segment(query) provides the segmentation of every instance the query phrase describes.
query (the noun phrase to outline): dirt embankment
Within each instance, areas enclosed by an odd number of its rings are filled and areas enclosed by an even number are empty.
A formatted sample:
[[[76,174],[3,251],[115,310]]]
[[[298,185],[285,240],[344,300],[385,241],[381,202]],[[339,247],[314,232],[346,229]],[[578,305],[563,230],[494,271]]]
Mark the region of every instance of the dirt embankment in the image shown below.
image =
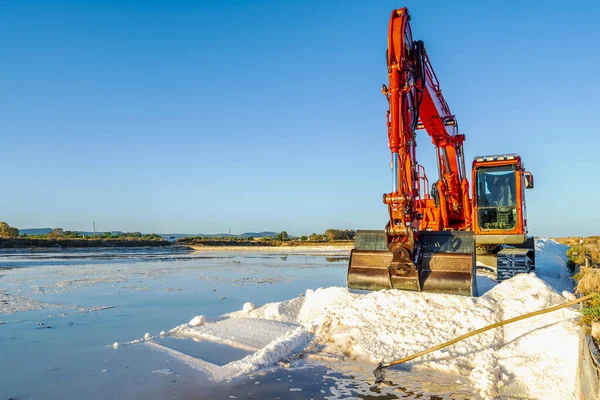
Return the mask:
[[[173,243],[161,240],[113,239],[42,239],[20,238],[0,238],[0,248],[79,248],[112,247],[159,247],[172,245]]]
[[[302,253],[306,252],[331,253],[349,252],[353,247],[353,241],[338,241],[322,242],[300,241],[284,241],[284,242],[272,240],[250,241],[235,241],[204,240],[200,241],[195,241],[180,243],[197,251],[246,251],[269,252],[281,252]]]
[[[600,236],[590,236],[592,237],[582,238],[577,237],[573,238],[561,238],[555,239],[558,243],[564,244],[570,247],[574,254],[567,253],[568,257],[575,256],[577,252],[583,254],[585,253],[591,256],[591,261],[595,263],[600,263]],[[582,260],[578,260],[575,258],[573,258],[574,261],[579,263]]]
[[[554,240],[562,244],[570,246],[576,246],[580,245],[582,239],[584,245],[590,245],[600,247],[600,236],[593,236],[584,238],[580,237],[570,237],[558,238],[554,238]]]

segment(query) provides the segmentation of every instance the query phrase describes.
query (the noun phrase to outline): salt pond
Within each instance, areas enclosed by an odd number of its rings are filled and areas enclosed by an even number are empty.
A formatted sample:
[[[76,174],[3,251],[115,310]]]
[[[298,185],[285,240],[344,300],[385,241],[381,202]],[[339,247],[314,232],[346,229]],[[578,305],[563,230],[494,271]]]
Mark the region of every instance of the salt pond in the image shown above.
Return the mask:
[[[310,289],[345,285],[348,251],[312,251],[308,254],[239,252],[191,252],[180,249],[115,250],[111,249],[44,253],[5,252],[0,255],[0,346],[2,356],[0,398],[72,399],[79,398],[205,398],[209,399],[252,398],[310,399],[316,398],[479,398],[482,388],[475,388],[471,377],[446,371],[394,370],[393,382],[372,387],[371,362],[350,362],[317,357],[319,361],[293,358],[288,361],[226,382],[213,382],[208,374],[168,352],[160,351],[140,340],[147,331],[154,337],[151,342],[194,360],[200,358],[220,367],[251,354],[252,349],[239,349],[204,341],[199,342],[159,336],[159,332],[178,326],[201,314],[211,321],[223,314],[242,309],[244,302],[251,302],[257,306],[256,315],[265,312],[264,304],[292,299]],[[538,257],[548,268],[538,267],[538,274],[562,290],[570,285],[561,265],[561,250],[552,242],[541,242],[547,254]],[[489,291],[495,283],[481,275],[479,284]],[[115,341],[121,344],[116,351],[112,346]]]

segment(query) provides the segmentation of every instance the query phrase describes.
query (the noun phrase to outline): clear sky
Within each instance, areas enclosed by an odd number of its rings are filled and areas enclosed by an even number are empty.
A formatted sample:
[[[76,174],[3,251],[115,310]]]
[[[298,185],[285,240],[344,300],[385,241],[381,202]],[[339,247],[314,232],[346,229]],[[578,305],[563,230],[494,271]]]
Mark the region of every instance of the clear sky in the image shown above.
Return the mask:
[[[467,137],[466,152],[468,163],[477,155],[518,152],[535,176],[536,189],[527,192],[530,233],[551,236],[600,234],[599,173],[600,5],[591,1],[257,1],[212,0],[78,1],[0,1],[0,166],[3,172],[0,219],[20,228],[49,227],[90,231],[95,220],[98,230],[207,233],[282,230],[297,235],[333,228],[382,229],[388,216],[380,195],[391,190],[385,114],[387,104],[379,89],[387,81],[385,55],[388,18],[393,8],[409,6],[414,38],[424,40],[446,98]],[[420,162],[431,167],[433,148],[427,136],[420,136]]]

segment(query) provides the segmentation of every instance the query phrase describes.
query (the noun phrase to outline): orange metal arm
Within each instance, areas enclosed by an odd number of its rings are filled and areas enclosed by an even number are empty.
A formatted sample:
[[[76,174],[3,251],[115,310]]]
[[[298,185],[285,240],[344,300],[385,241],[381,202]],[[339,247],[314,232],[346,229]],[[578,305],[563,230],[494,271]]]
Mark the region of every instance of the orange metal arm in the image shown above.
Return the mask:
[[[438,81],[422,42],[413,41],[407,7],[392,12],[389,25],[387,58],[389,87],[384,86],[383,91],[389,102],[389,110],[387,115],[388,135],[388,145],[391,150],[395,181],[392,193],[386,194],[383,200],[389,207],[390,219],[387,229],[391,241],[402,242],[412,241],[412,232],[433,227],[437,229],[469,229],[471,224],[471,211],[469,195],[469,186],[466,176],[462,146],[466,136],[458,133],[456,117],[452,114],[441,92]],[[417,129],[425,129],[431,137],[437,152],[439,179],[436,185],[439,196],[439,205],[434,206],[431,200],[421,199],[419,182],[422,178],[416,158],[416,133]],[[438,216],[439,221],[420,222],[427,208],[434,208],[438,210],[427,214]]]

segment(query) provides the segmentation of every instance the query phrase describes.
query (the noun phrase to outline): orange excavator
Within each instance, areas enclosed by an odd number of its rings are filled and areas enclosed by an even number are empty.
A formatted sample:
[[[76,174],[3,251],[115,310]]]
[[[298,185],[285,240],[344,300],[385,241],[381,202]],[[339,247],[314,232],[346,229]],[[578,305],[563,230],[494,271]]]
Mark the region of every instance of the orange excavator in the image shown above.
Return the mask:
[[[389,209],[389,220],[384,231],[358,231],[350,259],[347,278],[349,288],[375,290],[391,288],[477,296],[476,256],[497,268],[499,281],[518,273],[531,271],[534,267],[534,252],[533,239],[527,237],[524,189],[533,187],[533,176],[525,170],[520,157],[515,154],[476,157],[472,166],[473,198],[469,194],[470,185],[466,170],[463,146],[466,136],[459,133],[457,118],[452,113],[441,92],[439,83],[422,41],[413,41],[407,7],[392,11],[388,32],[387,66],[389,83],[381,89],[389,104],[387,115],[388,140],[393,174],[392,192],[383,195],[383,201]],[[424,169],[416,160],[417,133],[422,129],[431,137],[437,159],[438,179],[429,190],[429,183]]]

